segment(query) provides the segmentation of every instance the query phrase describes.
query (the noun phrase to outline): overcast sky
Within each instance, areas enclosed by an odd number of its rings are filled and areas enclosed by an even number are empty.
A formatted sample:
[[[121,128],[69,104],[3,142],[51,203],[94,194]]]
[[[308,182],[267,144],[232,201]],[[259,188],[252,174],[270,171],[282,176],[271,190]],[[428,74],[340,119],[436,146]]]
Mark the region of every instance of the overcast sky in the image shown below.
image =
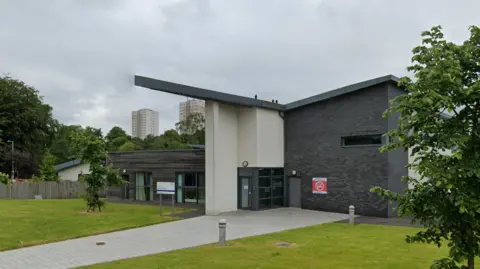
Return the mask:
[[[178,103],[186,98],[133,86],[132,77],[136,74],[247,96],[257,95],[262,99],[278,99],[279,103],[286,103],[338,87],[388,74],[403,76],[410,61],[412,47],[421,43],[420,33],[434,25],[442,24],[447,39],[460,42],[468,38],[468,25],[480,25],[480,1],[476,0],[344,0],[130,0],[0,0],[0,72],[22,80],[38,89],[46,102],[53,107],[55,117],[65,124],[77,124],[101,127],[105,133],[116,124],[131,134],[131,110],[149,108],[159,111],[161,132],[174,126],[178,119]]]

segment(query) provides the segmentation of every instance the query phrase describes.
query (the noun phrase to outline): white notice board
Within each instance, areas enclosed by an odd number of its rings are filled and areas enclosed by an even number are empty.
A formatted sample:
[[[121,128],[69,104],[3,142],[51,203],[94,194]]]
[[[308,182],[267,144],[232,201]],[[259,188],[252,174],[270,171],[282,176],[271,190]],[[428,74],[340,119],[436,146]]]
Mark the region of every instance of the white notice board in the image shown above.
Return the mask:
[[[167,194],[174,195],[175,193],[175,183],[173,182],[157,182],[157,187],[156,185],[157,193],[158,194]]]

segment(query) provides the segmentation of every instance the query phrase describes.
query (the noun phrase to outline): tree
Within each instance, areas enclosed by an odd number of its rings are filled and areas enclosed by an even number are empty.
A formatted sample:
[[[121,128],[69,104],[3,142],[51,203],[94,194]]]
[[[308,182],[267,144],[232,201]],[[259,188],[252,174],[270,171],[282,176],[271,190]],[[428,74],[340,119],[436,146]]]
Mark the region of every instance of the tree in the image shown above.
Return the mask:
[[[35,164],[40,157],[44,149],[51,143],[51,139],[55,131],[55,123],[52,116],[52,108],[48,105],[43,103],[43,100],[36,89],[28,85],[21,81],[8,76],[0,76],[0,131],[1,129],[0,139],[4,141],[15,141],[15,151],[28,153],[30,157],[28,164],[31,166],[29,170],[36,169]],[[6,172],[10,169],[6,167],[10,160],[3,159],[9,149],[4,145],[3,150],[4,154],[0,154],[0,163],[6,164],[0,168],[0,171]],[[21,174],[31,176],[26,171],[20,171]]]
[[[133,142],[129,141],[128,141],[123,144],[123,145],[118,148],[118,151],[123,151],[121,152],[130,151],[134,151],[136,150],[136,146]]]
[[[187,116],[186,120],[176,123],[176,127],[177,131],[181,136],[182,141],[187,144],[205,144],[205,118],[203,114],[199,113],[194,113]]]
[[[0,184],[8,185],[10,182],[8,174],[0,172]]]
[[[119,150],[120,146],[124,145],[129,139],[126,133],[121,127],[115,126],[109,131],[105,137],[107,145],[108,150],[111,151],[115,151]]]
[[[76,157],[76,153],[74,145],[73,146],[72,135],[74,133],[79,133],[84,131],[82,127],[78,125],[65,125],[58,123],[57,131],[54,136],[54,138],[49,150],[50,153],[56,158],[57,164],[66,162],[75,158]]]
[[[399,124],[397,128],[388,132],[389,144],[382,146],[382,151],[397,149],[411,150],[410,154],[416,158],[410,167],[421,177],[417,178],[405,176],[404,181],[410,186],[401,193],[396,193],[377,187],[371,189],[383,197],[398,203],[396,210],[400,217],[412,216],[414,221],[418,221],[424,225],[426,229],[407,237],[407,242],[421,242],[434,243],[440,246],[447,241],[450,249],[449,257],[433,262],[432,268],[474,268],[474,258],[480,254],[480,82],[480,27],[470,27],[470,38],[460,45],[445,41],[440,25],[422,33],[423,44],[413,49],[412,65],[406,69],[414,73],[415,81],[405,76],[398,85],[408,93],[394,99],[391,107],[384,113],[399,115]],[[466,259],[468,266],[460,266]]]
[[[175,124],[177,132],[181,134],[192,134],[198,131],[206,129],[205,128],[205,118],[203,114],[201,113],[193,113],[189,115],[188,115],[186,119]]]
[[[96,207],[100,212],[105,203],[105,202],[100,199],[98,194],[101,188],[113,184],[122,182],[118,169],[114,169],[106,164],[108,156],[108,154],[105,141],[96,132],[92,132],[92,129],[88,129],[84,132],[73,134],[73,140],[78,150],[78,156],[82,162],[90,163],[90,172],[88,175],[84,175],[83,178],[87,184],[85,199],[88,207],[87,212],[95,211]]]
[[[143,140],[143,148],[146,150],[154,149],[153,146],[156,137],[152,135],[147,135]]]
[[[43,158],[41,163],[39,167],[40,176],[39,179],[43,181],[58,181],[59,177],[55,169],[56,162],[56,158],[47,150],[43,156]]]

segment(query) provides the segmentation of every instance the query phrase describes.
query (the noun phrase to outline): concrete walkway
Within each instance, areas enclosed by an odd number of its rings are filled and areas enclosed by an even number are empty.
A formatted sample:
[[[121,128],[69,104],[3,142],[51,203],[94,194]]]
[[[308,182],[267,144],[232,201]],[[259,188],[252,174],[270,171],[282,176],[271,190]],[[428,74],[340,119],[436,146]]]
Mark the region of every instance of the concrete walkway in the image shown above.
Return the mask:
[[[8,251],[0,252],[0,268],[11,269],[23,268],[48,269],[70,268],[158,253],[212,243],[218,241],[218,220],[224,217],[227,221],[227,240],[275,232],[346,219],[348,215],[342,214],[286,208],[264,211],[239,211],[223,214],[219,216],[204,216],[178,221],[100,235]],[[105,242],[105,245],[96,246],[96,242]]]

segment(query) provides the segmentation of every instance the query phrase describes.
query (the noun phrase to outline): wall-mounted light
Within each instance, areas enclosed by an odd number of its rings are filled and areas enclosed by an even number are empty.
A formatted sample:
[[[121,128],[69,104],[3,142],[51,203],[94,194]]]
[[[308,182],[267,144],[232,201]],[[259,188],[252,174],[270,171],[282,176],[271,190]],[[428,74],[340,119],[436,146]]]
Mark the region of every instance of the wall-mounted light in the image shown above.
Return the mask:
[[[291,172],[294,177],[297,173],[297,171],[296,170],[292,170],[292,172]]]
[[[126,172],[126,169],[123,169],[122,172],[124,174],[126,174],[127,170]]]

